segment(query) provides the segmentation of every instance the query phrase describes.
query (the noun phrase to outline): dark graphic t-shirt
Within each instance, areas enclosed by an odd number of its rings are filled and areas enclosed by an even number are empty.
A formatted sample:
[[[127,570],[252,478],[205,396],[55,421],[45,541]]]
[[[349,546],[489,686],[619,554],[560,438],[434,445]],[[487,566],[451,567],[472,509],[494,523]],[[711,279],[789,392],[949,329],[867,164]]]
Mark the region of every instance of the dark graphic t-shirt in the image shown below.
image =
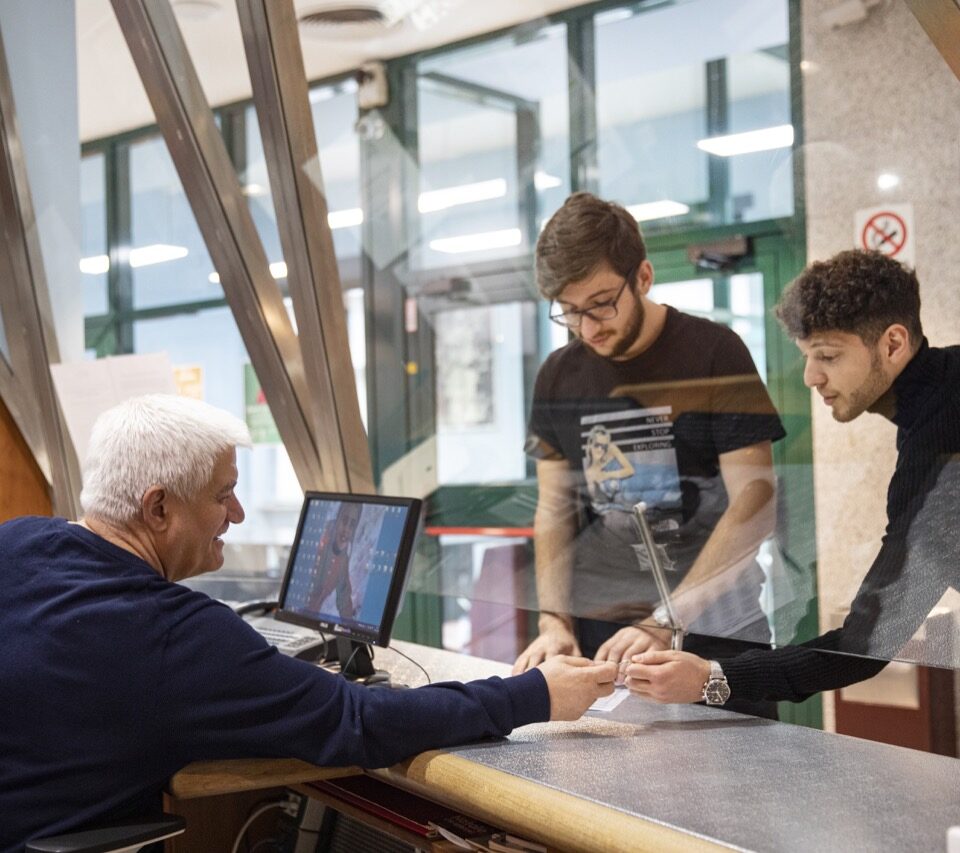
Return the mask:
[[[617,362],[598,356],[577,340],[550,355],[541,368],[535,386],[527,450],[534,458],[565,459],[577,473],[577,512],[579,533],[575,545],[572,609],[577,616],[630,622],[659,600],[654,580],[635,547],[637,539],[630,513],[634,504],[644,501],[671,586],[675,586],[693,563],[729,503],[718,465],[722,454],[765,441],[780,439],[785,433],[745,344],[731,329],[668,308],[664,329],[651,347],[632,360]],[[759,566],[752,566],[689,628],[700,633],[766,641],[758,598],[763,577]],[[747,630],[759,624],[760,633]]]

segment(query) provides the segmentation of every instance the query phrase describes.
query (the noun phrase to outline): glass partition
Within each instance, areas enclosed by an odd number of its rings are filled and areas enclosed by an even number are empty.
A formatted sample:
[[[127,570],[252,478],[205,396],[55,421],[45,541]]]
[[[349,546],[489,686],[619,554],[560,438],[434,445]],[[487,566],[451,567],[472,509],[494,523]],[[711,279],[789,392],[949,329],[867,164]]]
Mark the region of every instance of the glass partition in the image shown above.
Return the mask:
[[[325,186],[348,315],[353,365],[382,490],[389,491],[391,465],[413,473],[427,504],[424,529],[397,635],[510,661],[538,635],[538,616],[556,590],[537,586],[534,524],[545,481],[527,442],[538,371],[571,336],[551,320],[534,283],[534,251],[541,229],[572,191],[587,190],[624,204],[643,229],[655,275],[650,300],[700,322],[671,356],[672,369],[602,387],[584,372],[583,386],[610,406],[582,416],[566,459],[564,498],[554,517],[571,519],[579,535],[599,520],[614,536],[579,545],[578,570],[625,554],[617,585],[587,571],[565,613],[626,626],[663,618],[664,599],[630,513],[640,498],[650,505],[649,522],[684,627],[712,639],[796,645],[838,627],[852,611],[851,628],[823,644],[825,651],[959,668],[955,459],[960,453],[945,422],[936,458],[899,504],[886,501],[891,476],[904,476],[900,425],[871,412],[846,423],[811,388],[803,356],[772,314],[786,287],[807,264],[866,241],[919,269],[924,331],[933,346],[955,342],[957,252],[945,229],[955,208],[957,83],[904,4],[866,4],[862,21],[838,21],[812,4],[783,0],[683,0],[579,5],[505,31],[386,62],[391,101],[377,112],[394,150],[357,131],[357,86],[350,80],[327,81],[311,90]],[[129,148],[132,283],[131,350],[167,349],[180,366],[203,365],[206,398],[239,412],[259,400],[246,357],[161,141],[143,135],[116,144]],[[242,462],[250,521],[235,533],[237,561],[276,580],[300,496],[282,445],[263,443]],[[262,148],[251,107],[224,109],[231,149],[271,262],[283,264]],[[721,457],[769,440],[775,491],[749,517],[763,519],[732,555],[713,555],[740,487]],[[103,159],[84,165],[84,258],[117,251],[103,232]],[[682,372],[704,356],[721,326],[735,367]],[[84,276],[89,315],[124,307],[107,301],[105,272]],[[168,247],[162,261],[133,264],[135,249]],[[704,553],[698,584],[680,584]],[[895,238],[881,221],[922,239]],[[784,428],[755,432],[757,418]],[[384,173],[401,176],[382,193]]]
[[[88,154],[83,161],[83,268],[89,348],[100,355],[165,352],[173,365],[180,392],[193,395],[246,419],[254,439],[254,448],[238,452],[239,483],[236,491],[247,512],[245,523],[230,532],[223,571],[189,581],[214,596],[230,600],[275,598],[299,514],[302,492],[238,330],[165,143],[154,131],[148,130]],[[329,189],[327,197],[343,286],[349,342],[361,404],[361,417],[366,417],[366,340],[363,293],[360,288],[358,143],[352,128],[356,113],[355,84],[352,80],[313,89],[311,96],[324,177],[315,163],[304,166]],[[253,108],[242,104],[217,115],[235,165],[275,278],[286,294],[286,273],[261,140]],[[119,233],[128,226],[131,245],[107,245],[106,204],[111,204]],[[113,297],[107,292],[108,247],[120,260]],[[107,200],[104,168],[109,155],[112,168],[123,173]],[[104,263],[94,271],[89,259],[100,250]],[[283,299],[295,327],[291,298]]]

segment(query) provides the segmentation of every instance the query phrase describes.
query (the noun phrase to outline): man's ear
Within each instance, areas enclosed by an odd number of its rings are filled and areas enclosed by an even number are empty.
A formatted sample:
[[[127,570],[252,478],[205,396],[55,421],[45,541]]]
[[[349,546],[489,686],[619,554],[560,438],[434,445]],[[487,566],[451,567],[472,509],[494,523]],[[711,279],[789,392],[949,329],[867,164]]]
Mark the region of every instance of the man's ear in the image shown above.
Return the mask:
[[[169,523],[169,514],[167,505],[168,495],[164,488],[160,486],[151,486],[144,494],[141,500],[141,511],[144,523],[153,531],[162,531],[166,529]]]
[[[902,369],[913,355],[913,350],[909,332],[903,324],[892,324],[882,333],[879,344],[881,355],[895,368]]]
[[[654,271],[651,262],[645,259],[639,266],[635,275],[636,292],[641,295],[646,295],[649,291],[654,282]]]

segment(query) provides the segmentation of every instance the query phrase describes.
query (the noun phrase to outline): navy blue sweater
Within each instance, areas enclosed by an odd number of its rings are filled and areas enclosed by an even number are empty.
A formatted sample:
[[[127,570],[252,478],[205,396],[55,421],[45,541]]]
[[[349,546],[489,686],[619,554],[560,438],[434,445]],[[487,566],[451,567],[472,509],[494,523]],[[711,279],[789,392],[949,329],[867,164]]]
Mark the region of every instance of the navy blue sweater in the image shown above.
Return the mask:
[[[144,561],[83,528],[60,519],[21,518],[0,527],[0,852],[19,851],[29,838],[65,832],[84,823],[158,808],[162,788],[172,774],[194,760],[289,756],[320,765],[388,766],[421,751],[507,733],[515,727],[550,718],[546,682],[538,669],[514,678],[434,685],[407,691],[374,691],[278,653],[230,609],[200,593],[165,580]]]

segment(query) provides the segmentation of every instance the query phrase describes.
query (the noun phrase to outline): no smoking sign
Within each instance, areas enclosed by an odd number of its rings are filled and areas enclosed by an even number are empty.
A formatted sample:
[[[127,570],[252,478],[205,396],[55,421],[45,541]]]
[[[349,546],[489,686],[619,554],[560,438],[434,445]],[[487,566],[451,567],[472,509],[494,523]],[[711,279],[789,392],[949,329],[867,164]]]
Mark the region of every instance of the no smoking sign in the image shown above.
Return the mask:
[[[855,244],[857,248],[872,251],[876,251],[912,267],[915,263],[915,240],[913,220],[913,209],[911,204],[899,204],[858,210],[855,216]]]

